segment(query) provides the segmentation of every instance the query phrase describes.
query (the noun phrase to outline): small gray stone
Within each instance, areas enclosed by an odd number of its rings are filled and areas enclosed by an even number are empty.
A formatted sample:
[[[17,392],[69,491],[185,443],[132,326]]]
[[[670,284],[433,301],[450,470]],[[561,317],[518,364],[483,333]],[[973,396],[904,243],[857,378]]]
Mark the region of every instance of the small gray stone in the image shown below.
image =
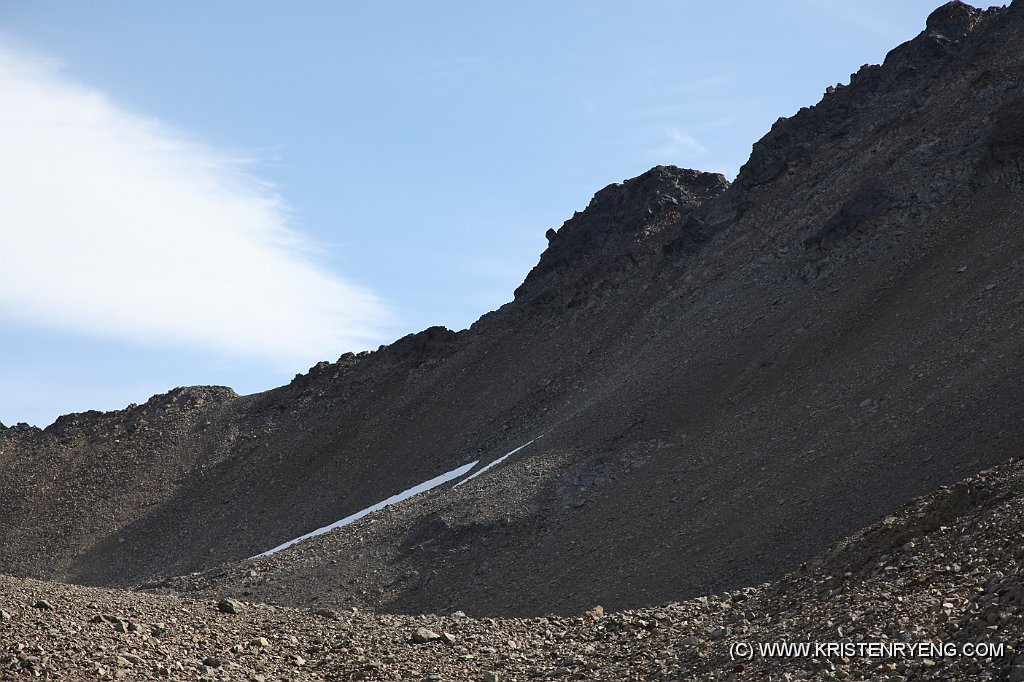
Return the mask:
[[[54,610],[54,606],[48,601],[43,599],[36,601],[33,605],[34,608],[42,610]]]
[[[419,644],[432,642],[441,639],[441,635],[425,627],[419,627],[414,632],[412,636],[412,641]]]

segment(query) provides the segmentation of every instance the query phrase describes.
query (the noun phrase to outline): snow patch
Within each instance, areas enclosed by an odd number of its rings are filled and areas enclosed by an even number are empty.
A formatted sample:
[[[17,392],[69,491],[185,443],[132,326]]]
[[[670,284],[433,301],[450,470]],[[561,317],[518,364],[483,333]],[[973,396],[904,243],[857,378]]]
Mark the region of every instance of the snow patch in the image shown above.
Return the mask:
[[[320,535],[349,524],[371,513],[400,502],[462,476],[478,464],[479,459],[426,481],[331,524],[317,529],[264,552],[253,557],[253,559],[269,556],[304,540]],[[496,462],[495,462],[473,475],[478,475]],[[508,454],[514,453],[524,445]]]
[[[504,455],[496,459],[483,467],[478,471],[461,481],[455,484],[454,489],[470,481],[484,473],[493,467],[499,464],[509,457],[530,445],[542,436],[539,436],[526,443],[510,451]]]

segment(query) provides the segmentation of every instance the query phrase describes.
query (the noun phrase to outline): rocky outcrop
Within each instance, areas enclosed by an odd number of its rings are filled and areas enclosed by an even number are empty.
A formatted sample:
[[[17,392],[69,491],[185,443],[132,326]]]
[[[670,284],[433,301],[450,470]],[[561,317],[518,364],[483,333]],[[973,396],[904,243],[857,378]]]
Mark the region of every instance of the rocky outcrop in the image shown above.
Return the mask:
[[[610,185],[597,192],[585,210],[577,213],[557,230],[547,231],[549,245],[541,255],[540,261],[515,293],[517,302],[540,304],[556,301],[571,306],[592,292],[620,280],[652,258],[664,255],[667,245],[686,242],[695,248],[706,241],[709,236],[696,221],[686,220],[696,208],[725,191],[729,184],[722,175],[668,166],[658,166],[637,177]]]
[[[927,17],[924,36],[940,36],[951,41],[958,41],[967,36],[981,20],[984,13],[980,10],[958,0],[954,0],[939,7]]]

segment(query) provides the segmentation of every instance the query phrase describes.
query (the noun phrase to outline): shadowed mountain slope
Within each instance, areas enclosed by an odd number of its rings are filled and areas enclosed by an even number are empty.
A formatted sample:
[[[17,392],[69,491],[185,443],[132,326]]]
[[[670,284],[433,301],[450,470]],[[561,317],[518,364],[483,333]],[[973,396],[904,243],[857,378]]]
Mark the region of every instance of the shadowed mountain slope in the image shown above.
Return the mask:
[[[649,604],[747,585],[776,577],[910,499],[1024,451],[1024,214],[1024,4],[984,12],[953,2],[935,10],[922,33],[791,118],[778,120],[731,185],[716,175],[664,166],[598,192],[588,207],[548,235],[550,244],[511,302],[459,334],[435,327],[373,352],[320,364],[285,387],[243,398],[218,388],[179,389],[122,412],[66,416],[44,431],[22,427],[0,430],[0,571],[103,585],[128,585],[208,568],[205,574],[149,583],[181,590],[232,590],[247,597],[291,603],[366,604],[393,610],[529,615]],[[221,563],[250,557],[474,460],[480,467],[533,440],[529,445],[463,486],[446,485],[268,558],[216,568]]]
[[[0,671],[8,677],[132,678],[363,679],[521,680],[526,679],[659,680],[748,679],[842,680],[846,679],[1017,680],[1024,676],[1024,590],[1020,574],[1024,468],[1017,460],[912,501],[879,522],[834,545],[824,555],[777,581],[682,602],[604,614],[594,609],[583,617],[471,618],[463,614],[399,616],[354,609],[300,608],[236,603],[228,614],[217,608],[217,602],[15,579],[0,575]],[[780,643],[845,647],[832,653],[771,655],[757,649],[748,660],[742,645],[774,646]],[[438,640],[418,644],[414,634],[424,627]]]

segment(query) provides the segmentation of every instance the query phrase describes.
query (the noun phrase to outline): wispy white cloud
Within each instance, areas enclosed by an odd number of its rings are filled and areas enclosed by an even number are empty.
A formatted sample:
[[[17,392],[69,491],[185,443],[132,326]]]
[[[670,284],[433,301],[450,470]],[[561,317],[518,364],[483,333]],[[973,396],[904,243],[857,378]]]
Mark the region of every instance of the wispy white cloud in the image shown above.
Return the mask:
[[[669,127],[664,130],[665,139],[662,145],[652,151],[651,155],[671,162],[688,160],[705,155],[708,151],[705,146],[692,136],[674,127]]]
[[[96,90],[71,81],[54,62],[0,45],[0,151],[0,314],[36,324],[123,339],[209,348],[290,362],[336,357],[340,352],[377,343],[389,314],[379,298],[318,266],[306,239],[288,227],[287,209],[271,187],[253,174],[251,164],[197,143],[159,121],[127,111]]]

